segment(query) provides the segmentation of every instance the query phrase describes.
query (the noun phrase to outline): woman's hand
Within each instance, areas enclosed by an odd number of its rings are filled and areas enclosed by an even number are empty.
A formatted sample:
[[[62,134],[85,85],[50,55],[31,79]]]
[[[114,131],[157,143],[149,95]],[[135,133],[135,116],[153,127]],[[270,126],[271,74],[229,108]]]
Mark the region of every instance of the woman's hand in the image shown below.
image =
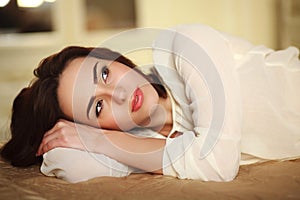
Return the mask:
[[[90,147],[86,145],[90,145],[93,146],[96,144],[91,144],[91,140],[92,141],[96,142],[98,140],[93,140],[93,133],[95,133],[95,128],[89,127],[84,125],[76,124],[72,122],[65,120],[61,120],[57,122],[53,128],[46,132],[40,145],[36,155],[39,156],[57,147],[61,147],[72,148],[81,150],[85,150]],[[99,130],[98,136],[101,135]]]
[[[85,125],[74,123],[64,120],[60,120],[54,127],[45,134],[43,139],[37,152],[37,157],[57,147],[61,147],[72,148],[105,155],[122,163],[134,167],[147,171],[161,174],[164,147],[166,143],[165,139],[138,137],[125,132],[113,130],[108,130],[96,128]]]

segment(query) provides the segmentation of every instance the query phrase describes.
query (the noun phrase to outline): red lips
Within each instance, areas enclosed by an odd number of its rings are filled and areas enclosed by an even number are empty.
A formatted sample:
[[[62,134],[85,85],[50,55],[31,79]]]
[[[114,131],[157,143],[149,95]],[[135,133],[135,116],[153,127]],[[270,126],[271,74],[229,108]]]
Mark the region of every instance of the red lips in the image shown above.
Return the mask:
[[[132,112],[134,112],[138,111],[141,107],[143,103],[144,96],[142,90],[139,88],[137,88],[134,92],[132,98]]]

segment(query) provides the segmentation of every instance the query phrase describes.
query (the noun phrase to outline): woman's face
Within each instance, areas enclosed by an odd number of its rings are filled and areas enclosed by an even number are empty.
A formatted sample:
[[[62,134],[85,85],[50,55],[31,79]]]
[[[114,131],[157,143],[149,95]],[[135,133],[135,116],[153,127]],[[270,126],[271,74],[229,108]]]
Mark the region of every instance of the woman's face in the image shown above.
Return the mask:
[[[159,97],[156,91],[150,83],[142,76],[134,70],[119,62],[100,59],[91,57],[85,58],[77,58],[73,60],[68,64],[60,77],[58,91],[58,100],[61,108],[66,116],[78,122],[97,127],[107,129],[121,130],[125,131],[140,126],[145,126],[151,121],[151,115],[155,110],[158,104]]]

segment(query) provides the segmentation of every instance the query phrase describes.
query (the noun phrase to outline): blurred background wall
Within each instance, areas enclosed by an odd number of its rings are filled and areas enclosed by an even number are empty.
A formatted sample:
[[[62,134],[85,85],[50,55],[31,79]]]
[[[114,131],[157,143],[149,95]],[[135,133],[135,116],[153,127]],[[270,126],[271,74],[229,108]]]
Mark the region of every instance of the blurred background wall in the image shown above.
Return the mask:
[[[170,0],[47,0],[29,0],[37,5],[28,5],[25,0],[0,0],[0,130],[0,141],[8,138],[9,119],[13,100],[22,87],[27,86],[32,77],[32,72],[41,59],[59,50],[67,45],[73,45],[96,46],[112,35],[124,30],[137,27],[151,27],[162,28],[185,23],[200,23],[209,25],[219,30],[245,38],[255,44],[262,44],[275,49],[284,48],[290,45],[300,46],[300,0]]]

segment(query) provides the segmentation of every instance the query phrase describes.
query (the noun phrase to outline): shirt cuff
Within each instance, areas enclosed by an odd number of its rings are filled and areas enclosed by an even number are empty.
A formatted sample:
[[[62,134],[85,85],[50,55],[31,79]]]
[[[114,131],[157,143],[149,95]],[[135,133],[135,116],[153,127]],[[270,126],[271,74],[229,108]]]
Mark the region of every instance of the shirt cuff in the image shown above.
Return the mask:
[[[167,138],[166,143],[166,145],[164,149],[163,162],[163,174],[172,176],[177,177],[182,179],[187,178],[185,167],[185,159],[186,155],[185,154],[187,151],[191,146],[192,145],[195,138],[194,132],[190,131],[189,131],[175,138]]]

